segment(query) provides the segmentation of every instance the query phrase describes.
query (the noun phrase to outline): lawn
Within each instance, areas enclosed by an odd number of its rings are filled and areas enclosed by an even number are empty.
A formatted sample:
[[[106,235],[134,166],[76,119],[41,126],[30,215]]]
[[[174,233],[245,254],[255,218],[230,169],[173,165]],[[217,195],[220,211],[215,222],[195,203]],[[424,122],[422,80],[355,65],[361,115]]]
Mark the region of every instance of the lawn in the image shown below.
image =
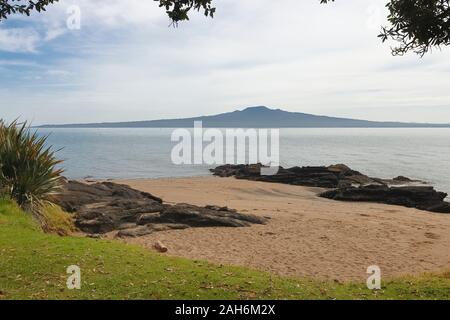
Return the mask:
[[[424,275],[420,277],[408,277],[382,282],[383,290],[375,291],[368,290],[364,283],[352,283],[342,284],[304,279],[286,278],[244,268],[218,265],[205,262],[174,258],[151,252],[139,247],[112,241],[48,234],[43,233],[29,216],[18,208],[12,201],[0,199],[0,299],[450,299],[450,273]],[[81,290],[69,290],[66,286],[67,275],[66,268],[70,265],[78,265],[81,269],[82,285]]]

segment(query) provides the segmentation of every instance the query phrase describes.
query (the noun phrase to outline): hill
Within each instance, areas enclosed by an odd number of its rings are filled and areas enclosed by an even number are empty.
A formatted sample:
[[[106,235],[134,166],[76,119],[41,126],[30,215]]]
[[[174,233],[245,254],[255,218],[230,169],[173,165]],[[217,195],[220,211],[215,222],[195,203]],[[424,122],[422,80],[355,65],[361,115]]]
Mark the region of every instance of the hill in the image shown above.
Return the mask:
[[[381,122],[322,116],[304,113],[284,111],[280,109],[272,109],[262,106],[258,106],[221,114],[208,116],[202,116],[190,118],[124,122],[93,123],[79,124],[45,125],[40,127],[49,128],[186,128],[193,127],[194,121],[203,121],[203,127],[230,128],[412,128],[425,127],[429,128],[450,127],[450,124],[407,123],[397,122]]]

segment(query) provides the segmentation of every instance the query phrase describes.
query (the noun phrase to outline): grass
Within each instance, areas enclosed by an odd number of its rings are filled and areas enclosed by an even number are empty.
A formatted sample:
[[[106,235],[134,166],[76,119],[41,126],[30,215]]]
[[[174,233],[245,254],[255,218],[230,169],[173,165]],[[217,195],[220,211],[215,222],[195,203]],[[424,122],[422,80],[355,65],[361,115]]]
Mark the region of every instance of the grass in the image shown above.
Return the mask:
[[[42,210],[42,215],[45,222],[45,232],[57,234],[62,236],[69,235],[75,232],[76,230],[73,219],[69,213],[65,212],[62,208],[57,205],[53,204],[45,204]]]
[[[217,265],[201,261],[194,261],[178,258],[173,258],[150,252],[140,247],[117,242],[77,237],[65,237],[43,233],[30,217],[11,201],[0,199],[0,299],[450,299],[450,273],[424,275],[420,277],[407,277],[383,282],[383,289],[379,291],[369,291],[363,283],[342,284],[303,279],[285,278],[243,268]],[[66,268],[70,265],[77,265],[81,267],[82,286],[81,290],[69,290],[66,286],[67,275]]]

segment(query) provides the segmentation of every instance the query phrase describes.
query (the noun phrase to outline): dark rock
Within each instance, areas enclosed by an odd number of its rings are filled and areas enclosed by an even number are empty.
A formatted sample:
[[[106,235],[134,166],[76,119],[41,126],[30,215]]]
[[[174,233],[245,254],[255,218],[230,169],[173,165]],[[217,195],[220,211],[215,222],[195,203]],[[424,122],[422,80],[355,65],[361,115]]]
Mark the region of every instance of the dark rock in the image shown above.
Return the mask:
[[[102,235],[100,234],[87,234],[87,237],[90,238],[97,239],[101,239],[102,237]]]
[[[134,237],[165,230],[193,227],[209,227],[213,226],[230,227],[245,227],[254,224],[264,224],[268,219],[246,214],[240,214],[235,210],[225,207],[211,206],[201,207],[185,204],[170,205],[163,203],[161,199],[150,194],[133,189],[127,186],[106,182],[91,184],[85,184],[74,181],[68,181],[59,195],[53,200],[67,211],[74,213],[75,224],[80,230],[90,234],[101,234],[118,230],[118,236],[123,237],[127,236]]]
[[[146,226],[137,226],[137,227],[121,230],[117,233],[117,237],[137,237],[146,235],[154,232],[154,230],[153,229]]]
[[[142,226],[134,226],[134,227],[119,231],[116,236],[119,237],[137,237],[149,234],[160,231],[175,230],[184,229],[192,227],[186,224],[166,223],[163,224],[150,224]]]
[[[236,212],[236,210],[235,209],[231,209],[226,206],[222,207],[213,205],[208,205],[204,207],[207,209],[209,209],[219,211],[225,211]]]
[[[436,191],[432,186],[414,186],[394,187],[375,185],[369,185],[365,186],[340,188],[324,192],[319,196],[326,198],[343,201],[358,201],[382,203],[410,207],[435,212],[450,213],[450,203],[443,201],[447,197],[446,193]]]
[[[353,170],[344,164],[338,164],[334,165],[330,165],[329,167],[327,167],[329,171],[336,172],[344,176],[349,176],[362,175],[360,172]]]
[[[140,216],[137,220],[137,224],[140,225],[145,225],[150,223],[154,223],[161,222],[161,217],[159,212],[157,213],[145,213]]]
[[[321,194],[320,196],[336,200],[377,202],[416,208],[435,212],[450,213],[450,203],[444,201],[447,195],[441,192],[437,192],[433,187],[424,186],[424,182],[401,176],[391,179],[383,179],[370,177],[352,169],[343,164],[332,165],[327,167],[323,166],[305,167],[293,167],[287,169],[280,167],[278,173],[271,175],[261,175],[262,164],[255,164],[251,165],[225,165],[209,170],[215,175],[221,177],[228,177],[232,176],[241,179],[296,185],[334,189]]]
[[[414,181],[410,179],[410,178],[402,176],[400,176],[393,178],[394,181],[403,182],[412,182]]]
[[[118,197],[122,197],[127,201],[138,199],[149,199],[157,202],[162,203],[161,199],[150,194],[129,188],[128,186],[107,182],[91,184],[87,184],[75,181],[67,181],[64,186],[61,194],[55,197],[58,204],[68,212],[76,212],[83,206],[91,204],[98,203],[100,199],[107,201],[112,201]]]
[[[75,216],[75,223],[76,227],[85,232],[92,234],[96,234],[109,232],[115,229],[114,222],[112,218],[103,214],[99,212],[92,212],[92,214],[96,214],[96,218],[90,219],[90,215],[79,215]]]
[[[210,170],[214,175],[222,177],[228,177],[233,176],[239,179],[243,179],[268,182],[316,187],[331,188],[336,188],[339,186],[350,186],[354,184],[360,185],[377,183],[375,180],[358,172],[351,169],[347,166],[342,164],[333,165],[328,167],[323,166],[305,167],[294,167],[286,169],[281,166],[275,175],[261,175],[261,170],[264,166],[260,164],[254,164],[252,165],[224,165]]]
[[[252,224],[264,224],[266,219],[251,215],[238,213],[234,210],[220,210],[224,208],[215,209],[199,207],[187,204],[179,204],[166,208],[160,215],[162,220],[175,223],[182,223],[197,227],[207,226],[210,227],[246,227]]]
[[[117,230],[121,230],[130,229],[136,227],[136,223],[126,223],[119,225],[117,228]]]
[[[184,229],[191,227],[191,226],[187,224],[175,223],[165,223],[161,224],[148,224],[147,227],[153,229],[155,232],[158,231],[177,230]]]
[[[450,213],[450,203],[448,202],[444,202],[444,201],[439,203],[433,204],[428,206],[426,210],[434,212],[443,213]]]

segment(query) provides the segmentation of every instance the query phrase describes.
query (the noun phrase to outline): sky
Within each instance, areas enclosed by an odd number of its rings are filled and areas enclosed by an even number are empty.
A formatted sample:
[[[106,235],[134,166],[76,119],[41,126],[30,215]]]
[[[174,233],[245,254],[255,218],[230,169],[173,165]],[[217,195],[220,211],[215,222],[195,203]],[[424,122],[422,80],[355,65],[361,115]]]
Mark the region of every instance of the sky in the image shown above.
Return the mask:
[[[333,4],[321,5],[319,0],[238,0],[214,1],[217,11],[214,20],[192,12],[190,22],[181,22],[177,28],[172,27],[166,13],[152,0],[62,0],[44,12],[27,17],[14,17],[0,23],[0,117],[10,121],[17,118],[39,124],[74,123],[143,120],[186,117],[221,113],[261,105],[290,111],[373,120],[450,123],[450,48],[443,48],[421,58],[414,54],[393,58],[389,48],[396,43],[383,43],[377,38],[381,26],[386,24],[386,0],[340,0]]]

